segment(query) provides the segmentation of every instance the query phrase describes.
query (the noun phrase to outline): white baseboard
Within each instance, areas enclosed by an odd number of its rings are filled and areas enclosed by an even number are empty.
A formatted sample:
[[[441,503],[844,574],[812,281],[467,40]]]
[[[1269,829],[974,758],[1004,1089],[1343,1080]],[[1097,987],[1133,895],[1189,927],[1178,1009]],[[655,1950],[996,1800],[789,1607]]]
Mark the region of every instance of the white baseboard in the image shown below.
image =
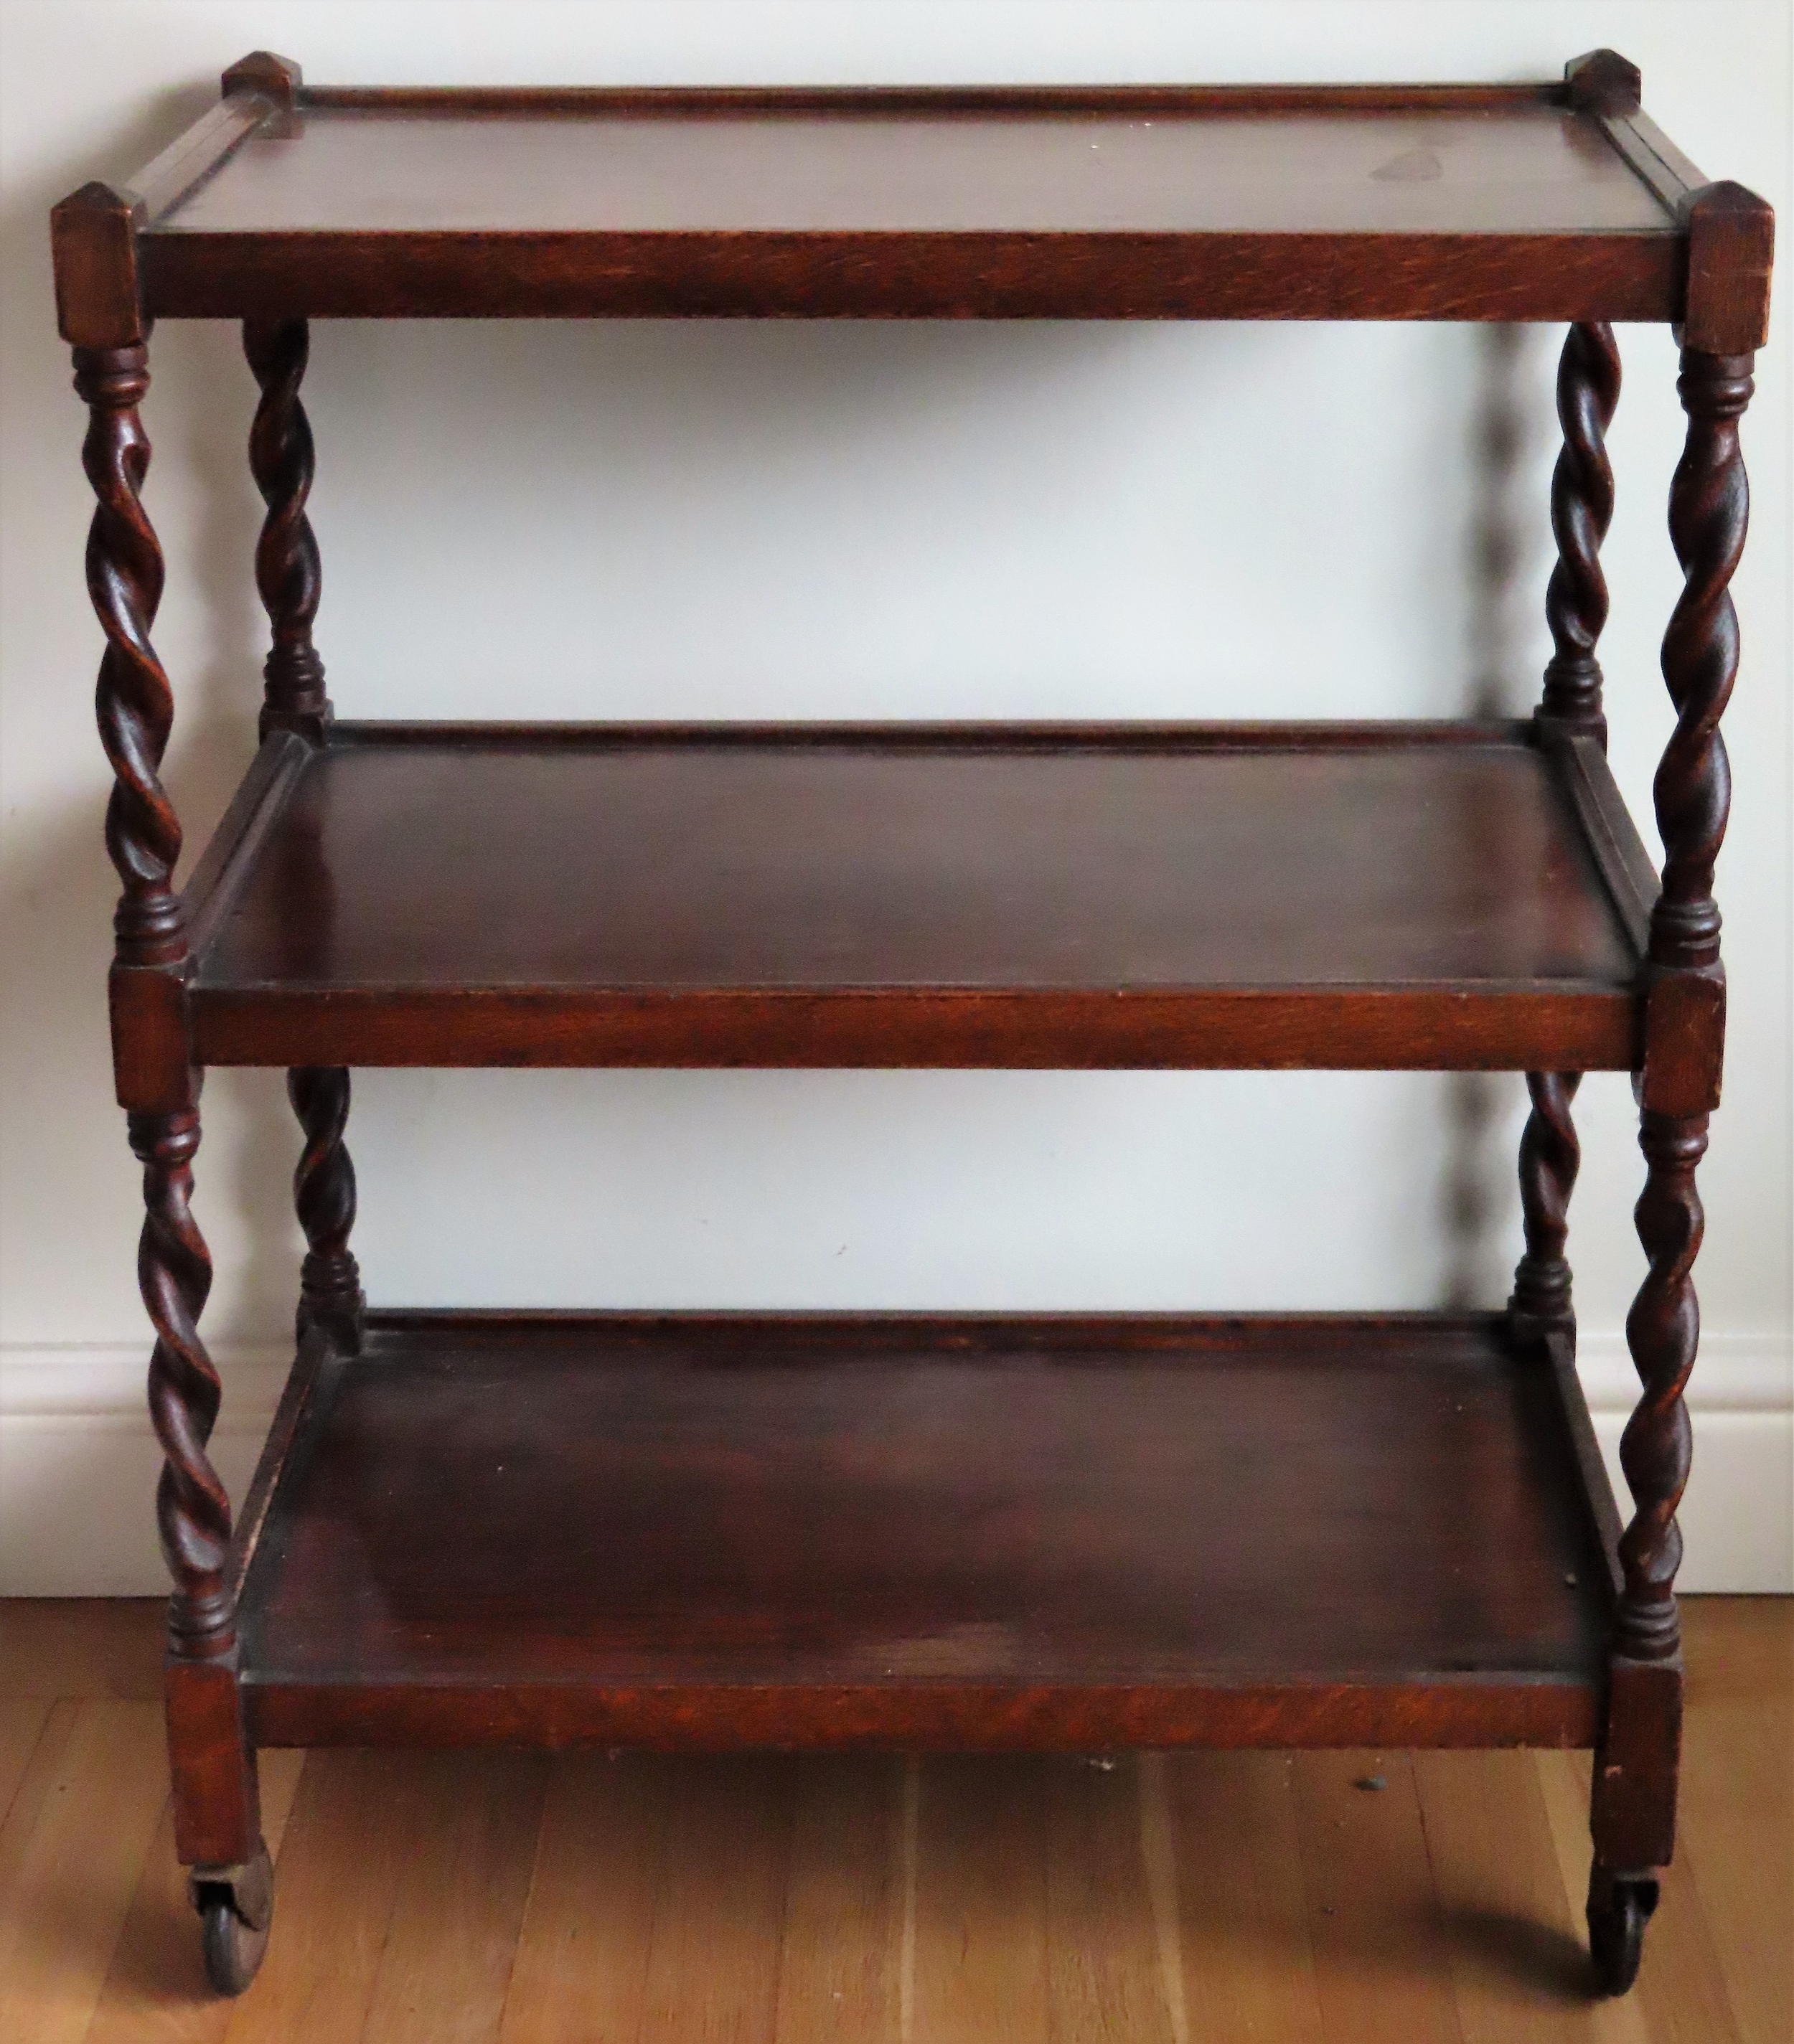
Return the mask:
[[[163,1595],[168,1584],[156,1538],[153,1499],[162,1460],[144,1404],[148,1343],[126,1346],[0,1347],[0,1594],[27,1596]],[[234,1502],[244,1497],[293,1357],[291,1348],[217,1347],[211,1352],[224,1383],[224,1399],[210,1450]]]
[[[1688,1400],[1696,1431],[1693,1471],[1678,1516],[1686,1546],[1677,1586],[1691,1593],[1794,1593],[1794,1349],[1785,1339],[1717,1331],[1704,1335]],[[1578,1368],[1616,1497],[1623,1501],[1627,1494],[1618,1459],[1619,1438],[1638,1394],[1638,1379],[1621,1332],[1585,1332],[1579,1340]]]
[[[154,1534],[153,1496],[161,1459],[143,1406],[147,1343],[121,1347],[0,1347],[0,1594],[46,1596],[160,1594],[167,1586]],[[1714,1333],[1705,1339],[1689,1400],[1696,1435],[1694,1470],[1680,1516],[1687,1547],[1679,1585],[1690,1592],[1794,1593],[1794,1356],[1785,1339]],[[225,1389],[212,1453],[234,1499],[243,1496],[291,1358],[290,1349],[225,1346],[213,1350]],[[1625,1495],[1617,1461],[1617,1443],[1637,1389],[1622,1336],[1592,1332],[1581,1343],[1581,1374],[1617,1496]]]

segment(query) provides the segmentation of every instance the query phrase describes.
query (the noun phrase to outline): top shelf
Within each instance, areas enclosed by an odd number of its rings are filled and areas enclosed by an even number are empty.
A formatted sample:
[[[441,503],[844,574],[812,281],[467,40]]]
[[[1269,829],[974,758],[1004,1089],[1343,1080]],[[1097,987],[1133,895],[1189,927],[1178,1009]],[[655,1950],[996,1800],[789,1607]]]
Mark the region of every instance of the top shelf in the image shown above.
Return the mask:
[[[58,275],[65,335],[85,345],[119,345],[122,290],[101,290],[87,256],[128,249],[139,317],[655,316],[1706,320],[1690,344],[1741,349],[1767,298],[1767,240],[1734,218],[1767,219],[1767,209],[1735,186],[1711,186],[1639,110],[1637,71],[1610,52],[1572,64],[1563,83],[1526,86],[780,90],[373,90],[305,87],[295,66],[264,54],[227,71],[224,102],[120,194],[91,186],[58,209]],[[129,217],[102,249],[90,216],[110,203]],[[1719,254],[1703,265],[1704,207]]]

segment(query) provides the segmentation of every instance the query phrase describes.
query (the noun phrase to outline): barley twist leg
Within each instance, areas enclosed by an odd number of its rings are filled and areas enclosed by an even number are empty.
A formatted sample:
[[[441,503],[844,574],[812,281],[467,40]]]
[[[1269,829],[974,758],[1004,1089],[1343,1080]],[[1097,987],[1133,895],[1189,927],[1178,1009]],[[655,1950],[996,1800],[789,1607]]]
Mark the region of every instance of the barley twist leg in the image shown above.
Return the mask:
[[[278,728],[319,740],[331,717],[321,659],[313,644],[312,631],[321,593],[321,559],[306,509],[314,472],[314,444],[299,390],[309,355],[309,329],[304,320],[244,322],[244,351],[261,392],[248,442],[251,470],[268,508],[255,555],[257,586],[270,620],[272,638],[264,670],[265,699],[260,725],[263,737]]]
[[[345,1068],[310,1067],[292,1069],[287,1078],[289,1100],[304,1132],[305,1144],[294,1174],[294,1203],[309,1247],[302,1266],[298,1329],[301,1339],[314,1324],[325,1328],[339,1347],[352,1353],[359,1347],[364,1302],[357,1262],[348,1246],[357,1208],[353,1165],[344,1140],[350,1100],[349,1074]]]
[[[1608,613],[1608,593],[1599,553],[1611,521],[1615,501],[1614,478],[1604,440],[1621,389],[1620,362],[1611,328],[1603,322],[1573,325],[1561,355],[1557,383],[1557,409],[1564,439],[1551,486],[1551,518],[1558,557],[1547,588],[1546,609],[1555,651],[1546,670],[1540,717],[1570,731],[1606,741],[1602,670],[1595,649]]]

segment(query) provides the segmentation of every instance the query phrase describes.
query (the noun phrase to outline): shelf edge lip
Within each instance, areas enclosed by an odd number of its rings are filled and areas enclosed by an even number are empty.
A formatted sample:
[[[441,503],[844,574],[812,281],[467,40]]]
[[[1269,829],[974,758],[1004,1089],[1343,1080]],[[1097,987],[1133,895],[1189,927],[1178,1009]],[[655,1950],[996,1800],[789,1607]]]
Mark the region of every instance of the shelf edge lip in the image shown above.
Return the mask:
[[[1577,825],[1614,911],[1638,957],[1641,974],[1648,955],[1651,914],[1660,889],[1660,878],[1634,823],[1600,742],[1592,737],[1572,736],[1560,740],[1546,736],[1542,747],[1557,766]]]
[[[1638,981],[1630,976],[1607,981],[1583,978],[1466,978],[1381,981],[1357,978],[1305,982],[1141,982],[1117,984],[912,982],[682,983],[662,981],[471,981],[448,983],[368,980],[341,984],[273,980],[195,981],[194,993],[216,998],[271,999],[341,1009],[418,1001],[581,1002],[594,1006],[701,1004],[955,1004],[1021,1006],[1068,1001],[1112,1004],[1344,1000],[1470,1001],[1542,999],[1630,1001],[1639,994]]]
[[[181,893],[187,921],[187,938],[195,973],[252,866],[254,851],[279,818],[316,750],[292,732],[276,731],[263,741]]]
[[[1105,993],[962,993],[945,999],[898,993],[670,996],[468,994],[450,990],[356,999],[283,990],[256,993],[194,983],[189,990],[195,1058],[203,1064],[656,1069],[1403,1070],[1636,1070],[1643,1008],[1632,986],[1546,993],[1329,988],[1313,995],[1210,989],[1166,997]]]
[[[1131,1682],[1098,1674],[1087,1681],[1005,1684],[907,1677],[874,1683],[796,1680],[748,1677],[693,1681],[679,1678],[603,1681],[579,1674],[533,1674],[510,1684],[476,1675],[383,1673],[374,1681],[351,1673],[284,1673],[251,1666],[240,1677],[244,1685],[356,1694],[368,1689],[450,1692],[508,1688],[672,1699],[695,1691],[761,1694],[791,1690],[827,1695],[857,1694],[871,1697],[1061,1695],[1135,1693],[1142,1689],[1201,1695],[1299,1695],[1317,1690],[1353,1692],[1367,1697],[1381,1693],[1438,1689],[1595,1687],[1601,1679],[1593,1669],[1515,1668],[1414,1669],[1384,1677],[1367,1670],[1331,1670],[1308,1677],[1261,1669],[1159,1677],[1148,1675]]]
[[[926,117],[1041,117],[1140,111],[1196,117],[1242,113],[1489,111],[1544,108],[1575,112],[1561,78],[1517,82],[1443,81],[1282,83],[1269,81],[1213,84],[1186,82],[807,85],[403,86],[302,84],[295,96],[297,110],[395,116],[487,114],[524,119],[568,117],[730,119],[756,114],[864,119],[889,113]]]
[[[1619,1552],[1623,1524],[1575,1362],[1574,1324],[1548,1329],[1542,1337],[1542,1347],[1555,1384],[1559,1409],[1576,1477],[1588,1536],[1601,1559],[1604,1572],[1603,1586],[1610,1613],[1619,1604],[1624,1589],[1624,1573]]]
[[[323,1328],[314,1327],[301,1338],[260,1457],[232,1531],[225,1573],[232,1600],[239,1599],[258,1550],[282,1477],[306,1430],[307,1420],[329,1402],[326,1382],[333,1365],[341,1364]]]
[[[1224,1749],[1383,1746],[1580,1748],[1595,1745],[1600,1734],[1605,1676],[1602,1669],[1464,1671],[1368,1681],[1290,1677],[1255,1685],[1198,1675],[1092,1684],[986,1685],[690,1681],[660,1685],[569,1680],[322,1679],[258,1669],[247,1656],[240,1682],[250,1737],[257,1746],[339,1744],[607,1746],[665,1751],[828,1750],[1119,1750],[1152,1746]]]
[[[1698,169],[1641,109],[1626,113],[1593,116],[1600,131],[1634,175],[1675,218],[1680,220],[1688,198],[1707,182]]]
[[[917,1308],[780,1308],[424,1307],[370,1304],[364,1317],[367,1337],[414,1340],[453,1336],[491,1339],[501,1335],[670,1333],[723,1337],[759,1329],[782,1340],[851,1335],[857,1343],[926,1339],[939,1344],[999,1336],[1087,1350],[1099,1337],[1105,1346],[1146,1346],[1149,1335],[1186,1345],[1196,1339],[1236,1350],[1242,1339],[1277,1342],[1297,1335],[1329,1341],[1373,1332],[1395,1339],[1418,1339],[1446,1334],[1506,1343],[1509,1316],[1504,1308],[1316,1309],[1313,1310]],[[1518,1350],[1503,1354],[1503,1363],[1527,1365]]]
[[[1188,250],[1203,253],[1238,244],[1263,244],[1274,254],[1299,243],[1319,244],[1329,252],[1426,244],[1450,255],[1469,256],[1510,244],[1584,244],[1592,249],[1679,243],[1688,229],[1667,201],[1664,219],[1651,224],[1492,227],[1156,227],[1082,225],[719,227],[337,226],[189,227],[168,217],[172,200],[137,228],[141,236],[164,245],[241,251],[262,259],[277,248],[304,255],[340,243],[369,243],[382,253],[433,252],[448,247],[510,244],[618,252],[733,253],[790,248],[818,255],[847,250],[894,254],[913,248],[1022,252]]]
[[[334,720],[326,749],[345,751],[445,746],[510,750],[654,747],[883,748],[922,751],[1190,750],[1275,751],[1297,750],[1370,751],[1431,745],[1539,747],[1538,725],[1531,717],[1490,719],[1241,720],[830,719],[538,721]]]
[[[138,230],[140,237],[155,231],[156,225],[210,182],[276,111],[271,101],[256,95],[241,94],[223,98],[130,179],[129,188],[142,202],[145,211]]]
[[[1173,320],[1210,319],[1671,321],[1680,317],[1686,290],[1688,229],[1667,217],[1662,227],[1561,231],[715,230],[199,230],[167,225],[139,237],[144,310],[160,317],[666,317]]]

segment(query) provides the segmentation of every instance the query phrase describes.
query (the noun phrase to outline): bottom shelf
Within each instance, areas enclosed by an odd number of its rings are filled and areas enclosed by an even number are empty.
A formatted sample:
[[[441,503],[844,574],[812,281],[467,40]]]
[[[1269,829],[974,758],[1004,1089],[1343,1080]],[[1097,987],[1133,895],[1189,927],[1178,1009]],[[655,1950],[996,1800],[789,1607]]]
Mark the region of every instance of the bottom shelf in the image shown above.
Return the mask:
[[[361,1354],[345,1359],[307,1344],[244,1519],[241,1667],[252,1742],[1100,1748],[1125,1745],[1592,1744],[1602,1700],[1609,1578],[1599,1528],[1611,1510],[1573,1379],[1539,1348],[1512,1350],[1499,1316],[990,1317],[372,1314]]]

